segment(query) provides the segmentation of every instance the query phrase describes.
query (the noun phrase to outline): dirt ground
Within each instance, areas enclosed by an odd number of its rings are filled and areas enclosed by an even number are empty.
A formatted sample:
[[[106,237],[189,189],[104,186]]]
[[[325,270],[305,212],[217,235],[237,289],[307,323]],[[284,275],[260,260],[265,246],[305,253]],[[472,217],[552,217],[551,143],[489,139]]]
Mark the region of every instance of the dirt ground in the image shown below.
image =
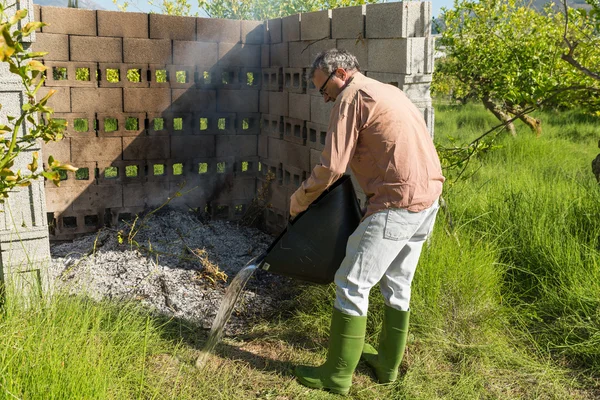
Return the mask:
[[[166,210],[149,217],[145,220],[139,219],[132,230],[132,221],[113,228],[103,228],[100,232],[82,237],[71,242],[51,244],[52,261],[50,275],[56,289],[85,294],[95,299],[134,299],[167,316],[172,316],[197,324],[206,329],[210,328],[228,284],[238,271],[253,258],[264,252],[275,238],[254,228],[243,227],[234,222],[224,221],[206,221],[193,214],[174,210]],[[287,278],[274,275],[259,270],[249,281],[225,330],[225,334],[233,334],[248,327],[256,317],[263,318],[280,311],[280,302],[289,297],[297,283]]]

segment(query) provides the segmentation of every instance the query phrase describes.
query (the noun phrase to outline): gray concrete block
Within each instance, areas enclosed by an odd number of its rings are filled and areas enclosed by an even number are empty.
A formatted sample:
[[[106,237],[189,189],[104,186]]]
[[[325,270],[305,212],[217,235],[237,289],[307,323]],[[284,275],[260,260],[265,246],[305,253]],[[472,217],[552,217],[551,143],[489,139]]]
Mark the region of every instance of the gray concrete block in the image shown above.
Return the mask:
[[[216,135],[216,157],[237,157],[235,158],[257,156],[258,146],[257,148],[258,136],[252,135]]]
[[[196,136],[171,136],[171,158],[181,160],[192,159],[202,157],[213,157],[215,153],[215,135],[198,135]]]
[[[300,21],[301,17],[300,14],[293,15],[282,18],[282,41],[285,42],[297,41],[300,40]]]
[[[431,7],[430,3],[410,1],[381,4],[369,4],[366,8],[366,38],[396,38],[423,37],[429,35],[430,29],[431,11]]]
[[[411,74],[413,61],[410,57],[413,55],[412,42],[407,39],[380,39],[369,41],[368,58],[368,63],[370,70],[381,72],[389,72],[403,74]],[[422,62],[423,57],[420,58]]]
[[[273,44],[282,42],[282,18],[274,18],[276,19],[271,19],[266,22],[267,29],[265,33],[266,33],[266,38],[265,43],[269,43]]]
[[[288,66],[290,62],[289,57],[289,50],[290,44],[286,42],[280,43],[270,45],[270,54],[271,52],[270,61],[270,66],[284,67]]]
[[[270,66],[270,45],[266,44],[268,45],[261,45],[261,67],[265,68]]]
[[[314,61],[318,54],[326,50],[329,50],[337,47],[337,41],[334,39],[330,39],[328,40],[322,40],[311,43],[309,47],[309,57],[310,61],[309,66]]]
[[[326,141],[327,129],[327,125],[320,124],[312,122],[306,122],[307,132],[307,146],[312,149],[322,151],[324,147]]]
[[[242,43],[255,44],[262,44],[264,41],[264,29],[265,23],[261,21],[247,21],[241,20],[241,39]]]
[[[283,87],[284,91],[289,92],[300,93],[304,93],[306,89],[306,83],[304,75],[304,68],[283,68]]]
[[[195,89],[171,89],[171,110],[174,112],[215,112],[217,103],[216,96],[216,92],[213,90],[205,90]]]
[[[238,112],[247,113],[259,112],[259,104],[258,91],[252,90],[219,90],[217,93],[217,109],[219,112],[234,113]]]
[[[324,103],[323,98],[319,96],[310,96],[311,105],[310,109],[311,115],[311,121],[317,123],[329,126],[330,115],[333,107],[334,102]]]
[[[337,39],[337,48],[346,50],[353,54],[357,58],[361,71],[365,71],[369,70],[368,57],[368,40],[366,39],[359,40],[353,39]]]
[[[269,112],[269,95],[267,91],[263,90],[262,90],[260,91],[259,92],[259,112],[262,114],[268,114]]]
[[[331,22],[332,10],[325,10],[301,14],[301,23],[300,25],[301,31],[300,40],[317,40],[329,38],[331,37]]]
[[[284,139],[285,141],[301,145],[304,145],[306,141],[306,136],[305,121],[300,119],[292,118],[288,117],[284,117]]]
[[[59,7],[52,7],[46,6],[41,8],[41,21],[49,25],[42,27],[42,33],[58,33],[74,35],[96,36],[97,32],[96,23],[96,11],[80,9]]]
[[[68,35],[61,34],[39,33],[36,36],[36,40],[32,45],[32,51],[37,52],[43,51],[49,53],[43,57],[44,60],[65,61],[69,61],[69,39]]]
[[[181,65],[194,65],[200,67],[212,68],[218,62],[218,44],[211,42],[185,41],[179,41],[175,40],[173,43],[173,63]]]
[[[269,92],[269,110],[271,115],[288,116],[288,93],[284,92]]]
[[[293,106],[289,108],[289,116],[301,120],[310,121],[310,104],[311,96],[307,94],[289,93],[289,104]]]
[[[125,12],[105,11],[97,10],[98,26],[98,36],[113,37],[125,37],[148,38],[148,25],[149,15],[145,13]]]
[[[345,38],[357,40],[365,37],[364,31],[366,7],[365,5],[337,8],[332,10],[332,38],[339,39]]]
[[[257,45],[236,43],[221,43],[218,44],[219,58],[218,65],[221,67],[244,67],[249,68],[256,67],[261,68],[261,46]]]
[[[262,86],[263,90],[272,91],[279,91],[282,89],[283,81],[283,77],[282,68],[278,67],[273,68],[262,68],[263,73],[262,78]]]
[[[171,40],[163,39],[149,39],[123,38],[123,54],[125,63],[139,63],[162,64],[172,64],[172,57]]]
[[[196,18],[197,40],[201,41],[237,43],[241,40],[241,23],[239,20],[235,20],[211,18]]]
[[[308,67],[312,64],[313,58],[311,58],[310,49],[309,49],[311,42],[289,42],[289,67],[294,68],[301,68]]]

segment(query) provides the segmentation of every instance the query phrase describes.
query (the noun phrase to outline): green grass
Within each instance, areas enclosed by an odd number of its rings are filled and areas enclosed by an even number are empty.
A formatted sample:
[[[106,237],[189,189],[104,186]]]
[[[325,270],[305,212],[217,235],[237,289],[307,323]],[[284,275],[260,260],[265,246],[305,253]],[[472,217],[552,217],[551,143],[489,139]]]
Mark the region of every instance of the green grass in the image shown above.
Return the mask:
[[[376,385],[370,371],[361,363],[357,369],[350,399],[596,399],[600,392],[600,190],[591,172],[590,163],[597,153],[598,119],[573,112],[560,113],[542,112],[544,132],[538,139],[519,123],[517,138],[505,134],[496,141],[497,148],[482,155],[469,166],[477,173],[446,187],[447,212],[440,211],[432,241],[425,247],[413,284],[410,336],[400,381],[390,386]],[[225,339],[203,371],[192,366],[204,339],[196,327],[173,320],[165,321],[136,306],[59,296],[50,305],[9,309],[0,321],[0,398],[37,398],[278,399],[336,399],[340,397],[307,389],[296,383],[290,371],[298,363],[318,364],[325,359],[330,314],[334,295],[333,286],[299,286],[299,294],[279,303],[280,316],[258,322],[243,335]],[[441,105],[436,108],[436,142],[467,143],[497,122],[477,105],[458,106]],[[382,299],[376,288],[371,294],[367,341],[375,342],[381,322]],[[217,172],[225,169],[224,163],[217,163]]]

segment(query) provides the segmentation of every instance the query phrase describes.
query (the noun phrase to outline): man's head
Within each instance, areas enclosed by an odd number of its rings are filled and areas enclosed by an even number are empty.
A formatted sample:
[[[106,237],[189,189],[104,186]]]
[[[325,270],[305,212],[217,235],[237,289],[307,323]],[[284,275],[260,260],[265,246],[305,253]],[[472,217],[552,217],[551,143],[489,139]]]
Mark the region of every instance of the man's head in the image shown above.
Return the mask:
[[[311,80],[324,97],[325,102],[334,101],[346,85],[353,74],[359,71],[359,64],[355,56],[345,50],[331,49],[318,54],[307,74],[307,80]]]

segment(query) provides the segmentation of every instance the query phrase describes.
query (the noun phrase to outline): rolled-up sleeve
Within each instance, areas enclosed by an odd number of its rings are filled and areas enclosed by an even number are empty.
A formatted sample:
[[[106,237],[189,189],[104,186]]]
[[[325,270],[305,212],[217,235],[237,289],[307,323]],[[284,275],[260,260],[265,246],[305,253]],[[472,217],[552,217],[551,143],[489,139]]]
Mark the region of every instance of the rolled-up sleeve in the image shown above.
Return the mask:
[[[292,196],[296,203],[305,210],[315,200],[329,187],[344,174],[356,148],[360,128],[359,124],[360,118],[357,98],[350,102],[341,102],[335,105],[331,112],[325,146],[320,158],[320,164],[315,166],[309,178],[304,181],[299,188]]]

